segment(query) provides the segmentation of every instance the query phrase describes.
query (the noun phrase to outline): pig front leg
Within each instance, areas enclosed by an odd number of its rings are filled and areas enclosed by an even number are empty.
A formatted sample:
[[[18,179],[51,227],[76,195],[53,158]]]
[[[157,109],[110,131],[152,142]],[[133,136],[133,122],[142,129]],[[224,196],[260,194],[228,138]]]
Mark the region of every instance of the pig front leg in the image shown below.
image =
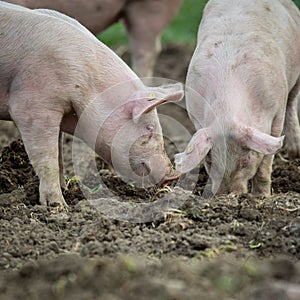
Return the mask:
[[[67,205],[63,197],[60,184],[59,156],[59,144],[60,124],[62,117],[62,113],[55,111],[50,111],[46,110],[42,111],[40,107],[32,107],[29,110],[29,105],[26,106],[27,101],[22,98],[22,102],[16,103],[10,107],[10,112],[11,116],[19,130],[27,153],[35,171],[39,178],[40,182],[39,186],[40,202],[43,205],[47,205],[51,206],[60,205],[67,207]]]
[[[252,179],[252,188],[251,193],[255,195],[262,196],[266,196],[266,197],[270,196],[271,190],[271,178],[272,166],[274,155],[265,155],[262,160],[255,175]]]
[[[300,77],[297,83],[289,94],[286,110],[286,113],[284,127],[284,134],[286,135],[285,140],[285,147],[287,151],[290,158],[295,158],[300,157],[300,130],[298,114],[298,102],[300,98]]]

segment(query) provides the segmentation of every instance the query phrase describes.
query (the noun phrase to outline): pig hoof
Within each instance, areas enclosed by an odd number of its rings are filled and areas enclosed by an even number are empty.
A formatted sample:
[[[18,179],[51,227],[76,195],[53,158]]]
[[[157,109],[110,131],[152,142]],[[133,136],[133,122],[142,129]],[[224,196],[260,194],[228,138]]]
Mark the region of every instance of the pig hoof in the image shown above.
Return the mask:
[[[262,198],[266,198],[270,197],[271,193],[271,190],[269,185],[267,188],[252,188],[251,192],[254,196]]]
[[[63,211],[68,211],[69,207],[65,201],[64,198],[57,199],[57,198],[51,200],[46,198],[47,199],[40,199],[41,206],[42,205],[47,206],[51,208],[57,209],[58,211],[65,210]]]
[[[49,207],[58,208],[60,211],[60,209],[63,210],[67,211],[69,208],[69,207],[65,201],[64,199],[59,200],[61,201],[54,200],[56,201],[51,201],[47,203]]]

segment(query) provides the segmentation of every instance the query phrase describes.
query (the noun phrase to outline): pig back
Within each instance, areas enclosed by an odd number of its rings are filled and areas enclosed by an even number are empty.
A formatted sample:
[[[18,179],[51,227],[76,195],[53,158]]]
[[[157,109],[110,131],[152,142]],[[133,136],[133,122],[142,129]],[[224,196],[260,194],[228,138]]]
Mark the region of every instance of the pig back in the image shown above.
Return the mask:
[[[131,70],[121,59],[92,35],[81,25],[74,20],[64,15],[54,12],[28,10],[0,4],[0,24],[1,30],[0,41],[1,45],[0,58],[1,90],[4,91],[23,88],[25,83],[29,86],[35,84],[34,88],[51,88],[48,82],[55,82],[66,94],[69,86],[79,86],[90,93],[98,93],[109,86],[120,81],[135,79],[136,75]],[[58,86],[52,87],[57,90]]]

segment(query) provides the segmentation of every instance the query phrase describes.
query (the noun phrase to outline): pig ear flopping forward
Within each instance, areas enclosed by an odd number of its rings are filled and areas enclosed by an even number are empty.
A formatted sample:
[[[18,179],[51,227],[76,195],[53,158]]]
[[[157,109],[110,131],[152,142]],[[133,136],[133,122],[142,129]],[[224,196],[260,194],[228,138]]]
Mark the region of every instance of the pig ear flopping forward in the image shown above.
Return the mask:
[[[141,92],[137,95],[135,95],[136,100],[134,100],[134,106],[132,112],[132,117],[134,122],[137,123],[141,115],[145,114],[159,105],[170,102],[178,102],[183,98],[184,94],[183,85],[180,83],[173,84],[159,87],[149,87],[144,91]]]
[[[176,169],[182,173],[186,173],[190,171],[198,165],[204,158],[210,150],[212,146],[211,132],[209,128],[204,128],[197,131],[193,136],[191,140],[186,148],[184,152],[175,155],[175,161]]]
[[[254,128],[250,127],[248,128],[244,128],[241,133],[241,139],[242,143],[250,149],[263,154],[265,155],[272,154],[276,153],[282,146],[283,144],[284,136],[278,137],[274,137],[268,134],[266,134]]]

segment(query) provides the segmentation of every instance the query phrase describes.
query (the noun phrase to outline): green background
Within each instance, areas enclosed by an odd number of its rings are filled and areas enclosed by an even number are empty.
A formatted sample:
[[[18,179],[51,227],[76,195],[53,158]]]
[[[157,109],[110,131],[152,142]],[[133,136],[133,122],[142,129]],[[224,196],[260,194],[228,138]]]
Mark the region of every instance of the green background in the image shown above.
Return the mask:
[[[184,0],[180,10],[177,15],[168,27],[164,31],[162,37],[162,42],[166,44],[167,43],[182,43],[192,45],[196,42],[196,35],[198,27],[202,14],[203,9],[208,0]],[[128,41],[125,30],[121,22],[118,22],[112,26],[104,32],[98,36],[103,42],[111,47],[116,47],[120,45],[128,45]],[[295,4],[300,8],[300,0],[294,0]]]

